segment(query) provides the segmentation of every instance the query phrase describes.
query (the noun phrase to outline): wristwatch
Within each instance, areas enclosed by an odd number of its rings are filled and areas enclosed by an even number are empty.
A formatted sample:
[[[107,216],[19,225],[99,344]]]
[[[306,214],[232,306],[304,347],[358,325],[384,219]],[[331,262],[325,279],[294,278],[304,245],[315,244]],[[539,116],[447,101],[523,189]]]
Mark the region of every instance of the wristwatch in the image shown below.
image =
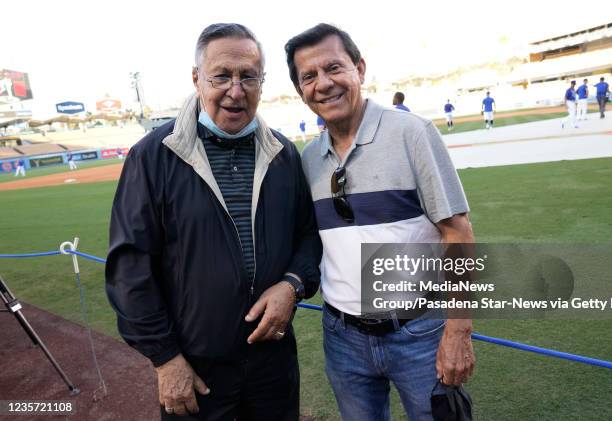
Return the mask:
[[[305,291],[304,287],[302,283],[296,276],[288,274],[284,275],[283,280],[289,283],[293,287],[295,295],[295,302],[298,303],[303,299],[305,295]]]

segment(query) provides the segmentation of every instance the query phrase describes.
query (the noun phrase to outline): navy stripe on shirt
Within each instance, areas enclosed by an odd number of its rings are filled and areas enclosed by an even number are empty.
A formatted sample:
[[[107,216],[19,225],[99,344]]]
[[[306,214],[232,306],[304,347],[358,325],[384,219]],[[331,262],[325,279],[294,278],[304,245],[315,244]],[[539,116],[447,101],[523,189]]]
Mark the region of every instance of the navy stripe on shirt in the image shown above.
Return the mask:
[[[418,217],[424,214],[416,190],[388,190],[382,191],[352,194],[346,196],[354,214],[354,223],[349,223],[336,213],[332,198],[321,199],[314,202],[317,221],[320,230],[324,230],[343,227],[371,225],[389,223]]]

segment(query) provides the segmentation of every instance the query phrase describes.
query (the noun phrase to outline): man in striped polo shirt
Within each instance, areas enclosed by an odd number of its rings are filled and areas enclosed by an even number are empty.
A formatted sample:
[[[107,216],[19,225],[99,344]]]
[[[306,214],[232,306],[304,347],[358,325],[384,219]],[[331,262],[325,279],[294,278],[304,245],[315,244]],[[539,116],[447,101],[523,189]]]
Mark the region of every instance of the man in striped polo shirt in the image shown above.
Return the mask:
[[[213,24],[204,29],[197,42],[192,78],[196,92],[187,100],[176,119],[154,130],[129,150],[113,205],[110,232],[110,248],[106,266],[107,294],[117,314],[119,332],[125,341],[151,360],[157,371],[161,420],[258,420],[297,421],[299,416],[299,376],[295,338],[290,322],[297,300],[314,295],[319,287],[321,250],[312,201],[296,147],[279,133],[268,128],[264,120],[256,114],[264,78],[264,58],[261,46],[251,31],[240,24]]]
[[[471,340],[472,322],[466,319],[443,320],[424,316],[411,320],[401,320],[390,312],[386,319],[365,317],[362,311],[360,254],[362,243],[472,243],[473,237],[467,214],[469,208],[458,176],[439,133],[432,122],[413,114],[386,108],[362,97],[361,86],[364,82],[366,65],[357,47],[346,32],[327,24],[320,24],[290,39],[285,46],[290,76],[298,93],[311,110],[324,119],[327,127],[320,139],[308,145],[302,157],[305,172],[311,188],[323,248],[321,288],[325,304],[323,318],[326,371],[344,420],[390,420],[389,381],[395,384],[411,421],[432,420],[430,399],[439,379],[446,385],[460,385],[471,376],[475,361]]]

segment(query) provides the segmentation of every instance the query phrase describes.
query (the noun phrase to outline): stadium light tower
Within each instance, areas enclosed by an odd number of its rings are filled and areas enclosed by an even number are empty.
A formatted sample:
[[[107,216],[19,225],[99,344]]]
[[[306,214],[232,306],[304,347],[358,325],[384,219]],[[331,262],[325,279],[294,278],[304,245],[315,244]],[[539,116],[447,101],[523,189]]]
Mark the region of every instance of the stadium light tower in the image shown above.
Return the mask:
[[[140,111],[140,119],[144,119],[143,110],[143,106],[141,101],[140,86],[140,73],[138,72],[131,72],[130,71],[129,76],[131,80],[131,87],[135,89],[138,103],[139,103]]]

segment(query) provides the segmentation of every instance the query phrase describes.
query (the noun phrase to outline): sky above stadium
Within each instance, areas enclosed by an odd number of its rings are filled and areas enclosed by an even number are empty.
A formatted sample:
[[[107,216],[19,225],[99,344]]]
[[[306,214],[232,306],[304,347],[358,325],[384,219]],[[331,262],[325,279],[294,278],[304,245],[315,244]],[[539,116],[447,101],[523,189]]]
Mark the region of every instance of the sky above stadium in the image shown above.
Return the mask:
[[[415,74],[429,74],[451,70],[459,66],[484,62],[518,53],[527,43],[612,21],[612,10],[606,0],[560,1],[515,0],[504,2],[494,0],[448,1],[393,1],[389,0],[367,1],[322,0],[298,1],[233,1],[221,2],[181,0],[160,2],[128,0],[32,1],[3,1],[0,29],[0,68],[29,72],[35,103],[35,114],[44,112],[58,102],[72,100],[91,104],[107,94],[128,104],[136,98],[130,86],[129,72],[140,71],[145,101],[155,110],[177,105],[193,90],[191,79],[195,42],[203,27],[215,22],[239,22],[251,28],[263,44],[266,56],[266,82],[264,86],[264,98],[294,92],[288,76],[283,47],[290,37],[320,22],[334,23],[350,33],[360,48],[367,64],[366,80],[388,81]]]

